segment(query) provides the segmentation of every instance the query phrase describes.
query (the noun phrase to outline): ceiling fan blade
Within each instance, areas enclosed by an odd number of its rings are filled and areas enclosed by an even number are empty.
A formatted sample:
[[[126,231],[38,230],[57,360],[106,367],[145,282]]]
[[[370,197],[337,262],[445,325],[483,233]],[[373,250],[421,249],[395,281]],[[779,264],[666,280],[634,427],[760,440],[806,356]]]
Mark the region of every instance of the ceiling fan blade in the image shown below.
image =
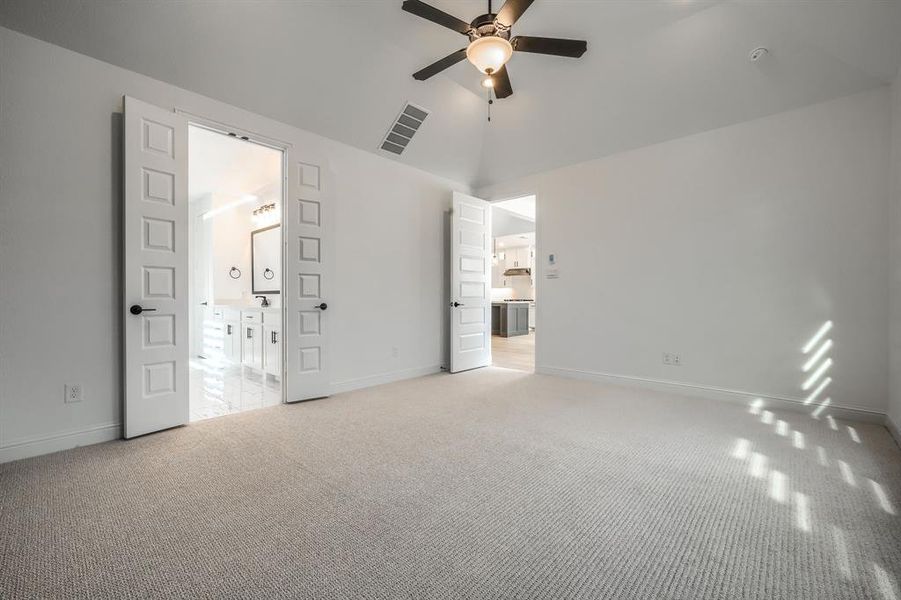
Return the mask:
[[[514,50],[518,51],[568,57],[578,58],[582,56],[587,49],[587,42],[583,40],[575,40],[555,38],[550,38],[526,36],[517,36],[510,40]]]
[[[499,71],[491,76],[494,84],[493,87],[495,95],[498,99],[509,97],[513,92],[511,84],[506,66],[503,66]]]
[[[403,10],[435,23],[456,31],[462,34],[467,34],[472,30],[472,26],[468,23],[429,5],[419,0],[404,0],[402,7]]]
[[[507,0],[498,13],[495,20],[501,24],[508,28],[512,26],[529,7],[534,0]]]
[[[466,58],[466,49],[461,49],[449,55],[414,73],[413,77],[418,80],[423,81],[450,67]]]

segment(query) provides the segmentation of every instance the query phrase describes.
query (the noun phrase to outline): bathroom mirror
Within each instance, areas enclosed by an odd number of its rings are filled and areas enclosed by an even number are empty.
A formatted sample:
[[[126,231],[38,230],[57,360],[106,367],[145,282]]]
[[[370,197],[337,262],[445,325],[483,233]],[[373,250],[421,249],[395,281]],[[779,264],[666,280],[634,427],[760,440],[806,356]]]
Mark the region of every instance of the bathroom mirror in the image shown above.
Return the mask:
[[[252,289],[252,294],[279,294],[281,290],[281,239],[280,224],[251,231]]]

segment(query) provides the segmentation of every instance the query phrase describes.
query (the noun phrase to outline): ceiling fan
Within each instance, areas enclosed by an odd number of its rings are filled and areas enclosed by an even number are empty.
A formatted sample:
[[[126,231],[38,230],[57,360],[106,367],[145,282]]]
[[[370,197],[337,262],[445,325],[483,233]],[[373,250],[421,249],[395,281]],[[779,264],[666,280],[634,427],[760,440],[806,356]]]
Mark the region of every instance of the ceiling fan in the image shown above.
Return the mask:
[[[514,51],[535,53],[576,58],[582,57],[587,48],[587,41],[579,40],[526,36],[511,37],[512,26],[535,0],[507,0],[498,13],[492,13],[491,0],[488,0],[488,13],[478,16],[468,23],[418,0],[405,0],[402,6],[403,10],[468,36],[470,42],[468,46],[453,53],[414,73],[413,78],[422,81],[431,77],[466,58],[481,72],[487,76],[482,82],[483,86],[494,89],[495,95],[498,99],[510,96],[513,92],[506,66]]]

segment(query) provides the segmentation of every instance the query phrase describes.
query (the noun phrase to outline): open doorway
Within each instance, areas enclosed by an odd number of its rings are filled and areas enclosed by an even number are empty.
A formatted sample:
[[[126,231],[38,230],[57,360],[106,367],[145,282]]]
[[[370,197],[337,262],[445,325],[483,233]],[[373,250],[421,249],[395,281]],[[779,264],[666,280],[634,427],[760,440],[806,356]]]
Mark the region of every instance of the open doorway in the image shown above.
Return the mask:
[[[284,152],[280,150],[232,135],[191,124],[188,129],[189,254],[190,352],[190,420],[194,421],[277,404],[283,400],[282,317],[282,221]]]
[[[537,311],[537,304],[535,280],[536,214],[536,197],[532,195],[492,203],[492,288],[491,292],[492,352],[492,365],[526,371],[535,371],[535,330]]]

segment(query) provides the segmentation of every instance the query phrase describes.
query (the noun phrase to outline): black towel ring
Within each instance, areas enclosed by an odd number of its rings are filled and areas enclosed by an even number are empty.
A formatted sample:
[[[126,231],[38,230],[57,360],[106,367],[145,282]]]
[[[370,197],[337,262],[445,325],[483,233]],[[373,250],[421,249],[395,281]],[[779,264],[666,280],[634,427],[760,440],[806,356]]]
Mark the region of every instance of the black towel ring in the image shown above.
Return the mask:
[[[233,266],[229,271],[229,276],[233,279],[237,279],[241,277],[241,270],[239,269],[235,266]]]
[[[264,278],[268,280],[270,280],[274,278],[274,271],[269,268],[266,268],[263,273]]]

